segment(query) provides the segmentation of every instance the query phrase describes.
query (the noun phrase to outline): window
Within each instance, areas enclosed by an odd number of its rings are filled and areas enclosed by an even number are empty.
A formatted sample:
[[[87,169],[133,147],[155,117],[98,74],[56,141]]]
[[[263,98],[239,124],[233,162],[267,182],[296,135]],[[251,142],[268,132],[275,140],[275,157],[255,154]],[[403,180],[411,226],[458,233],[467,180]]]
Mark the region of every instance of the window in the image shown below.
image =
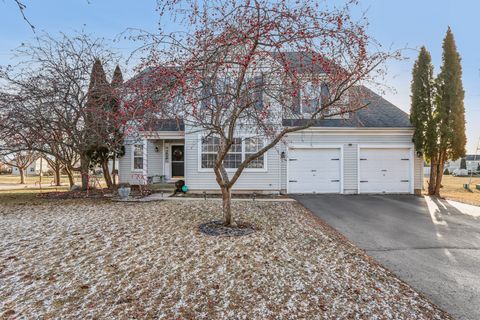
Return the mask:
[[[238,168],[242,162],[242,142],[240,138],[234,138],[233,144],[231,146],[229,151],[225,157],[224,162],[225,169],[226,168]]]
[[[143,170],[143,144],[133,145],[133,170]]]
[[[224,160],[224,165],[226,169],[237,169],[243,161],[250,156],[255,153],[263,147],[263,141],[259,138],[247,138],[243,140],[240,138],[235,138],[232,145]],[[201,168],[204,169],[214,167],[220,145],[220,139],[216,137],[208,137],[201,140]],[[248,168],[257,169],[264,169],[264,155],[254,160],[249,164]]]
[[[220,140],[216,137],[210,137],[207,137],[202,140],[201,153],[201,168],[213,168],[215,164],[217,154],[219,147]]]
[[[300,91],[298,95],[294,98],[294,113],[311,114],[315,112],[321,107],[323,103],[328,102],[330,98],[329,86],[325,83],[323,83],[319,86],[311,83],[307,83]]]
[[[301,109],[302,113],[306,113],[311,114],[313,113],[319,108],[320,104],[320,99],[315,89],[317,89],[311,84],[307,84],[301,91]]]
[[[246,159],[257,152],[262,148],[263,148],[263,141],[259,138],[246,138],[245,141],[245,159]],[[253,160],[249,163],[248,168],[255,168],[257,169],[264,168],[264,155],[261,156]]]

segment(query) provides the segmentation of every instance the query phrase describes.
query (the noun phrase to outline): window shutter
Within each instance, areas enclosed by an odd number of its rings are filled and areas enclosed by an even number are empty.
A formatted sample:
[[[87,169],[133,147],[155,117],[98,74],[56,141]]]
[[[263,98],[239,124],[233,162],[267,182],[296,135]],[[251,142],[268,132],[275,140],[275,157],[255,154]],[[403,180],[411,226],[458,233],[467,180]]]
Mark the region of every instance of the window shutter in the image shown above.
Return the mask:
[[[292,109],[292,113],[296,115],[302,114],[301,113],[301,101],[300,92],[298,92],[293,98]]]
[[[262,110],[264,106],[263,105],[263,100],[264,86],[263,75],[259,76],[258,76],[254,78],[255,85],[254,93],[255,105],[255,109],[258,110]]]
[[[321,101],[322,105],[325,105],[330,99],[330,93],[328,85],[324,82],[321,85]]]

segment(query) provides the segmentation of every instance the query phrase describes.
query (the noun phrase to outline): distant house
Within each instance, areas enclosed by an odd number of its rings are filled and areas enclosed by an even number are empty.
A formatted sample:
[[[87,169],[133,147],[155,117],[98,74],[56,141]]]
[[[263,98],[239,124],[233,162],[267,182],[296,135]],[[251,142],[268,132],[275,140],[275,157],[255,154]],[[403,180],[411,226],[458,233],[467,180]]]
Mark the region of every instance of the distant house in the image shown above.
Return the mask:
[[[474,155],[470,154],[463,157],[466,161],[466,169],[472,171],[478,171],[478,167],[480,163],[480,155]],[[457,169],[460,169],[461,159],[463,158],[460,158],[456,160],[451,160],[446,162],[445,167],[446,168],[451,172]]]
[[[41,160],[40,158],[36,160],[27,168],[26,173],[28,175],[39,175],[41,171],[45,174],[49,169],[48,162],[44,159]],[[12,167],[12,174],[15,175],[20,175],[19,169],[16,167]]]
[[[0,174],[10,174],[12,170],[12,168],[8,165],[1,162],[0,163]]]

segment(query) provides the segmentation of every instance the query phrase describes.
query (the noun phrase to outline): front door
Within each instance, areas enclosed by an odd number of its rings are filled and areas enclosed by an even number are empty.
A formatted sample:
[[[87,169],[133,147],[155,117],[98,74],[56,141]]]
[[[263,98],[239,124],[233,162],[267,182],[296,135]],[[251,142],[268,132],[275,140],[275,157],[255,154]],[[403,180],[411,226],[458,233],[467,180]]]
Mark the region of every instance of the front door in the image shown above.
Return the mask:
[[[184,146],[182,145],[172,145],[171,148],[172,177],[172,178],[177,177],[183,177],[184,175]]]

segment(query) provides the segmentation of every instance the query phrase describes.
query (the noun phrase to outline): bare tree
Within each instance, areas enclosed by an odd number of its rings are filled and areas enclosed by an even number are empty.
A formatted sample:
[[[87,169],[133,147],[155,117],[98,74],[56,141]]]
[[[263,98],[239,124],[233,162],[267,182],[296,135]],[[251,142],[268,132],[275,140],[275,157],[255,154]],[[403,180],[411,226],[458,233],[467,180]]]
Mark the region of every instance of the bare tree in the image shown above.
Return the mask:
[[[34,43],[26,44],[17,49],[16,56],[20,61],[17,65],[0,68],[0,77],[6,84],[0,94],[0,113],[6,121],[0,125],[10,135],[15,135],[29,149],[52,155],[63,163],[72,183],[73,183],[73,171],[79,171],[82,176],[82,187],[87,189],[90,160],[88,154],[91,147],[92,135],[97,137],[101,132],[90,126],[88,120],[95,117],[105,119],[103,115],[93,114],[99,110],[89,108],[87,104],[89,94],[91,70],[95,60],[100,59],[108,68],[118,61],[117,56],[109,49],[103,39],[93,38],[83,32],[72,36],[61,34],[59,38],[45,34],[38,37]],[[111,91],[103,93],[111,97]]]
[[[125,101],[126,106],[142,106],[145,114],[160,118],[183,118],[188,132],[200,131],[214,152],[202,159],[202,167],[212,169],[223,196],[223,212],[226,226],[232,223],[231,200],[232,188],[246,168],[260,168],[266,152],[283,140],[290,133],[308,128],[321,119],[345,116],[367,105],[362,96],[361,84],[374,80],[376,70],[389,57],[397,56],[397,53],[383,52],[366,33],[367,19],[354,20],[350,14],[353,0],[340,7],[330,7],[323,1],[277,1],[261,0],[247,1],[239,0],[225,1],[215,0],[206,2],[170,0],[158,2],[161,14],[168,13],[185,26],[182,32],[141,33],[140,38],[145,41],[141,53],[147,52],[150,58],[144,61],[145,72],[128,83],[129,94]],[[248,155],[241,158],[234,154],[242,143],[248,143]]]
[[[16,152],[8,153],[1,156],[0,161],[10,166],[18,168],[20,177],[20,184],[26,184],[26,173],[27,169],[32,163],[38,159],[38,154],[32,151],[18,151]]]

